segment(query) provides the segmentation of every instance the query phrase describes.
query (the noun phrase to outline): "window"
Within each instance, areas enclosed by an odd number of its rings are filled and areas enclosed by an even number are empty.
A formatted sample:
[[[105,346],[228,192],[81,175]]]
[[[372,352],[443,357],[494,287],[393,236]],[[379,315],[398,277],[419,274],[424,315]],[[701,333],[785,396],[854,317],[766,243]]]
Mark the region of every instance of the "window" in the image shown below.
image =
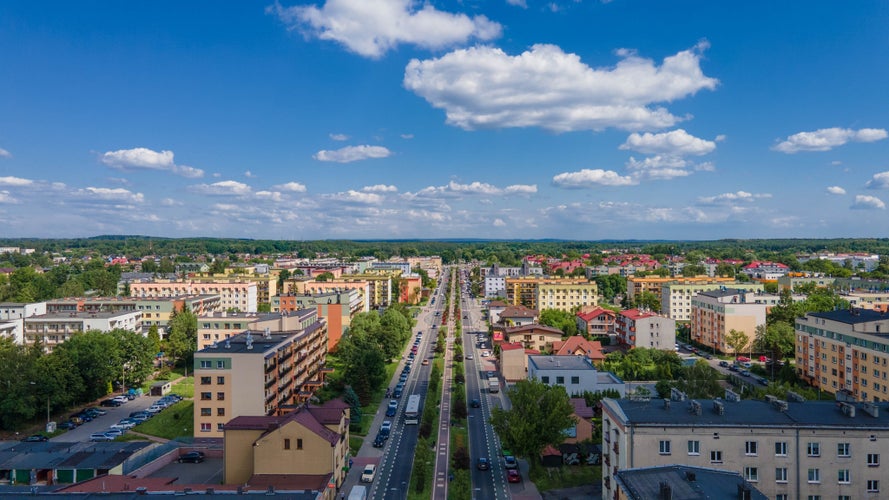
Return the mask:
[[[867,480],[866,487],[867,485],[867,492],[879,492],[879,480]]]
[[[225,377],[223,376],[218,376],[217,379],[217,384],[222,385],[226,384],[225,383]]]
[[[758,467],[744,467],[744,478],[748,481],[754,482],[758,481]]]
[[[838,500],[851,500],[851,496],[849,495],[839,495],[838,498]]]
[[[564,385],[565,381],[564,376],[557,376],[556,379],[556,383]]]
[[[297,441],[297,450],[302,450],[303,448],[303,440],[300,438],[298,438]]]
[[[807,455],[811,457],[815,457],[820,456],[820,442],[809,442],[807,445]]]
[[[787,442],[776,442],[775,445],[775,455],[778,456],[787,456]]]
[[[212,414],[211,408],[201,408],[201,416],[211,416]]]
[[[850,457],[850,443],[837,443],[837,453],[838,457]]]
[[[217,423],[217,431],[221,431],[220,432],[224,431],[224,429],[225,423]]]
[[[819,495],[808,495],[807,498],[807,500],[821,500],[821,496]]]
[[[225,416],[225,408],[217,408],[217,416]]]
[[[880,458],[879,454],[867,454],[867,465],[870,467],[875,467],[880,465]]]
[[[820,469],[814,468],[809,468],[807,477],[808,483],[820,483]]]
[[[671,442],[668,440],[660,440],[659,443],[659,454],[663,455],[667,455],[671,454]]]
[[[211,384],[211,382],[212,378],[209,376],[202,376],[200,379],[200,384],[203,385],[207,385]]]
[[[201,360],[200,363],[200,368],[210,368],[213,366],[212,365],[211,361],[207,360]]]
[[[550,383],[549,378],[548,376],[542,376],[541,379],[542,383],[547,384],[549,384]]]
[[[722,463],[722,452],[718,450],[714,450],[710,452],[710,462],[713,463]]]
[[[755,441],[747,441],[745,444],[745,454],[748,455],[757,455],[757,442]]]
[[[224,368],[224,361],[220,360],[217,361],[217,366],[215,367],[222,369],[220,368]]]
[[[842,484],[846,484],[850,483],[850,476],[849,469],[839,469],[838,472],[838,483]]]
[[[291,442],[289,438],[285,438],[284,440],[284,444],[283,445],[285,450],[289,450],[291,446]]]
[[[775,500],[788,500],[788,495],[786,494],[778,494],[775,496]]]
[[[779,483],[786,483],[787,481],[787,468],[783,467],[781,468],[776,468],[775,470],[776,482]]]
[[[687,442],[688,454],[691,455],[699,455],[700,453],[700,441],[695,440],[695,441],[690,440]]]
[[[571,384],[575,384],[573,385],[579,384],[579,377],[577,376],[572,376],[571,379]]]
[[[217,392],[217,400],[221,400],[219,401],[225,400],[225,393],[223,392]]]
[[[211,394],[210,392],[201,392],[201,400],[210,400],[212,399]]]
[[[213,429],[212,428],[210,423],[201,423],[200,428],[202,433],[203,432],[209,432]]]

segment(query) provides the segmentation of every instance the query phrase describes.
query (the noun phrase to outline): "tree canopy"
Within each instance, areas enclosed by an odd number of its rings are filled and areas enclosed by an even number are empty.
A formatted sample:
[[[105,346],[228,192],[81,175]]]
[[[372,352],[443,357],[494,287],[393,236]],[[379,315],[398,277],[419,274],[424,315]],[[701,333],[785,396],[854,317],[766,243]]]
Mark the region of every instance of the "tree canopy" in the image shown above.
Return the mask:
[[[541,452],[548,445],[557,446],[563,442],[566,436],[565,432],[577,423],[573,415],[574,409],[563,386],[549,386],[537,380],[520,380],[507,391],[512,405],[510,411],[497,407],[493,408],[491,422],[503,445],[513,451],[518,456],[526,458],[533,464],[537,463]]]

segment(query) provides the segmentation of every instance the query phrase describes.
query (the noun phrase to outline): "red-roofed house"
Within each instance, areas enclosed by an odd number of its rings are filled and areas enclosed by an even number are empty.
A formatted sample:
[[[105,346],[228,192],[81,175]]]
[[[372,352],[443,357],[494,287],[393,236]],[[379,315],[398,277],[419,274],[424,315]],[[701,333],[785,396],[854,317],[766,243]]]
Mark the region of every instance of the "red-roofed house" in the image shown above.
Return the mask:
[[[606,337],[614,332],[614,327],[617,314],[610,309],[596,308],[590,311],[577,313],[576,320],[578,330],[592,336],[599,337]]]
[[[499,314],[499,320],[498,322],[505,326],[518,326],[532,324],[538,320],[538,311],[522,305],[512,305],[504,308]]]
[[[501,372],[505,380],[511,382],[527,379],[527,372],[528,354],[536,355],[541,353],[533,349],[527,349],[520,343],[516,342],[514,343],[504,343],[500,345],[500,356]]]
[[[585,398],[571,398],[570,402],[574,408],[573,414],[576,418],[576,424],[573,429],[569,429],[568,434],[564,442],[567,443],[576,443],[592,439],[593,433],[593,425],[592,420],[594,416],[594,409],[586,405]]]
[[[342,485],[348,463],[347,455],[349,450],[349,407],[341,401],[333,400],[319,407],[307,405],[285,415],[275,416],[239,416],[229,421],[224,427],[224,483],[229,484],[253,484],[272,477],[285,476],[295,480],[301,477],[315,482],[322,481],[334,490]]]
[[[526,349],[534,349],[540,351],[550,351],[554,342],[561,340],[563,333],[560,329],[534,323],[534,324],[506,328],[504,342],[520,342]]]
[[[620,344],[627,345],[631,347],[642,347],[674,351],[675,335],[676,323],[673,319],[659,315],[650,311],[637,309],[628,309],[620,312],[617,316],[615,326],[615,333]]]
[[[570,356],[584,356],[594,362],[602,361],[606,358],[602,350],[601,342],[595,341],[590,341],[579,335],[574,335],[563,341],[561,340],[553,342],[553,352],[555,355]]]
[[[741,272],[749,276],[754,279],[769,280],[776,280],[780,277],[786,275],[790,270],[787,265],[780,263],[772,262],[754,261],[743,268]]]

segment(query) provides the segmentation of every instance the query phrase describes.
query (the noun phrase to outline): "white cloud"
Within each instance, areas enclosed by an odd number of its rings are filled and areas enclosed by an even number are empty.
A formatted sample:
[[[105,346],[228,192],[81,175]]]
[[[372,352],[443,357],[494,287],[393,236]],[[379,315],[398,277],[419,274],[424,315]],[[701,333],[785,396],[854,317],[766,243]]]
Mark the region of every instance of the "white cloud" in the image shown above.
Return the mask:
[[[165,198],[160,201],[161,206],[182,206],[183,202],[176,200],[172,198]]]
[[[245,170],[244,176],[248,178],[253,178],[257,177],[252,173],[252,171],[248,170],[246,172]]]
[[[246,195],[251,192],[251,187],[246,184],[231,180],[227,180],[209,184],[200,184],[191,186],[191,190],[200,194],[226,196],[232,195],[239,196]]]
[[[0,203],[9,204],[14,204],[18,203],[18,200],[10,195],[9,191],[8,191],[2,190],[4,191],[0,191]]]
[[[448,185],[448,187],[451,191],[461,193],[491,195],[500,194],[501,190],[495,186],[489,184],[476,181],[469,184],[460,184],[451,180]]]
[[[498,48],[482,46],[454,51],[436,59],[410,61],[405,70],[404,86],[427,100],[433,107],[446,110],[447,123],[466,129],[521,127],[541,127],[552,131],[599,130],[611,127],[630,130],[669,127],[681,120],[662,107],[649,106],[654,103],[675,101],[704,89],[715,89],[719,81],[704,75],[700,67],[701,53],[708,45],[701,42],[696,47],[665,58],[661,66],[625,50],[617,52],[621,59],[615,67],[593,68],[583,63],[578,55],[565,53],[555,45],[539,44],[517,56],[511,56]]]
[[[506,0],[506,3],[510,5],[517,6],[523,8],[527,8],[527,4],[526,0]]]
[[[284,184],[273,186],[273,188],[282,191],[297,192],[304,193],[307,189],[305,185],[301,183],[292,181]]]
[[[500,36],[502,27],[484,16],[470,17],[464,14],[452,14],[435,9],[430,3],[411,0],[327,0],[321,8],[313,5],[286,7],[276,4],[267,10],[274,13],[291,29],[298,29],[307,36],[339,42],[351,51],[365,57],[378,58],[402,44],[413,45],[428,49],[438,49],[465,43],[471,39],[486,41]]]
[[[856,195],[855,202],[851,205],[850,209],[859,209],[863,210],[876,209],[885,209],[885,203],[877,197],[865,195]]]
[[[827,189],[828,194],[839,195],[845,195],[847,191],[843,188],[839,186],[831,186],[827,187]]]
[[[0,158],[10,158],[13,156],[12,155],[8,150],[1,148],[0,149]]]
[[[282,193],[275,191],[268,191],[264,190],[262,191],[257,191],[255,194],[256,197],[260,199],[265,199],[270,200],[275,202],[279,202],[283,200]]]
[[[537,184],[533,185],[514,185],[508,186],[504,188],[504,192],[510,194],[532,194],[537,192]]]
[[[101,162],[112,168],[125,171],[142,169],[151,170],[167,171],[188,178],[198,178],[203,177],[205,171],[193,167],[174,164],[174,152],[166,150],[159,152],[142,147],[130,149],[105,152],[100,158]]]
[[[78,190],[75,194],[82,197],[89,198],[93,200],[110,201],[115,201],[131,203],[142,203],[144,199],[143,193],[135,193],[123,188],[109,188],[88,187]]]
[[[349,139],[349,136],[345,134],[334,133],[330,133],[329,136],[332,140],[337,141],[344,141]]]
[[[328,195],[326,196],[329,198],[337,201],[364,204],[381,204],[384,200],[384,196],[374,193],[370,193],[351,190],[345,192]]]
[[[4,177],[0,177],[0,186],[5,186],[20,187],[33,185],[35,181],[28,179],[11,176],[6,176]]]
[[[615,186],[621,186],[634,185],[639,182],[631,177],[620,176],[617,172],[598,169],[584,169],[574,172],[566,172],[555,175],[552,181],[555,186],[566,188],[583,188],[592,187],[596,185]]]
[[[361,191],[366,192],[383,192],[381,193],[390,192],[397,192],[398,190],[397,186],[391,185],[378,184],[376,185],[366,186],[361,189]]]
[[[771,149],[790,154],[802,151],[827,151],[850,142],[873,142],[889,137],[889,133],[884,129],[862,129],[856,130],[833,127],[809,132],[801,132],[791,135]]]
[[[406,134],[401,134],[400,136],[402,139],[409,140],[414,138],[414,135],[405,133]]]
[[[876,189],[884,189],[889,188],[889,171],[885,171],[873,175],[871,180],[867,181],[866,186],[867,188]]]
[[[360,145],[358,146],[349,146],[336,150],[321,150],[312,157],[319,161],[345,163],[374,158],[385,158],[391,155],[391,151],[386,148],[381,146]]]
[[[715,150],[716,146],[715,142],[698,138],[689,134],[683,129],[678,129],[668,132],[655,134],[647,132],[643,134],[633,133],[627,138],[626,142],[618,148],[622,150],[631,150],[647,154],[663,154],[677,156],[694,155],[698,156],[708,154]]]
[[[690,176],[691,172],[687,169],[691,164],[687,161],[679,157],[673,156],[659,156],[648,157],[641,160],[637,160],[632,156],[626,164],[626,168],[630,171],[631,175],[638,180],[669,180],[674,178]]]
[[[699,199],[700,204],[731,204],[735,202],[751,202],[758,199],[772,198],[772,195],[767,193],[756,194],[743,191],[739,191],[732,193],[725,193],[713,196],[701,197]]]
[[[493,222],[493,226],[498,227],[504,227],[507,225],[506,224],[503,220],[499,218],[495,218]]]

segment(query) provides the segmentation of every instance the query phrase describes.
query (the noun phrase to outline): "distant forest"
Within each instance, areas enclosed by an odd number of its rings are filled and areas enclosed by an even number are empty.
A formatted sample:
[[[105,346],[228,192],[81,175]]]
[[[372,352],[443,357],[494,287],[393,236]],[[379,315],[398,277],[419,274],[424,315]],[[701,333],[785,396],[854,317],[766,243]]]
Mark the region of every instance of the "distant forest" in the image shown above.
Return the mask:
[[[34,248],[39,254],[54,253],[76,256],[102,256],[115,255],[138,258],[148,255],[177,257],[179,261],[200,256],[234,256],[248,254],[257,256],[287,254],[303,257],[330,255],[348,260],[368,256],[384,259],[395,256],[440,255],[445,263],[469,260],[477,260],[509,266],[519,265],[525,255],[544,255],[554,257],[578,258],[584,254],[610,251],[643,253],[658,256],[684,255],[691,251],[703,256],[723,259],[770,260],[793,263],[799,253],[830,252],[864,252],[889,256],[889,238],[871,239],[731,239],[708,241],[658,241],[612,240],[588,241],[554,240],[325,240],[302,241],[217,238],[165,238],[120,235],[69,239],[0,239],[0,246]],[[0,255],[0,266],[16,263],[14,254]]]

